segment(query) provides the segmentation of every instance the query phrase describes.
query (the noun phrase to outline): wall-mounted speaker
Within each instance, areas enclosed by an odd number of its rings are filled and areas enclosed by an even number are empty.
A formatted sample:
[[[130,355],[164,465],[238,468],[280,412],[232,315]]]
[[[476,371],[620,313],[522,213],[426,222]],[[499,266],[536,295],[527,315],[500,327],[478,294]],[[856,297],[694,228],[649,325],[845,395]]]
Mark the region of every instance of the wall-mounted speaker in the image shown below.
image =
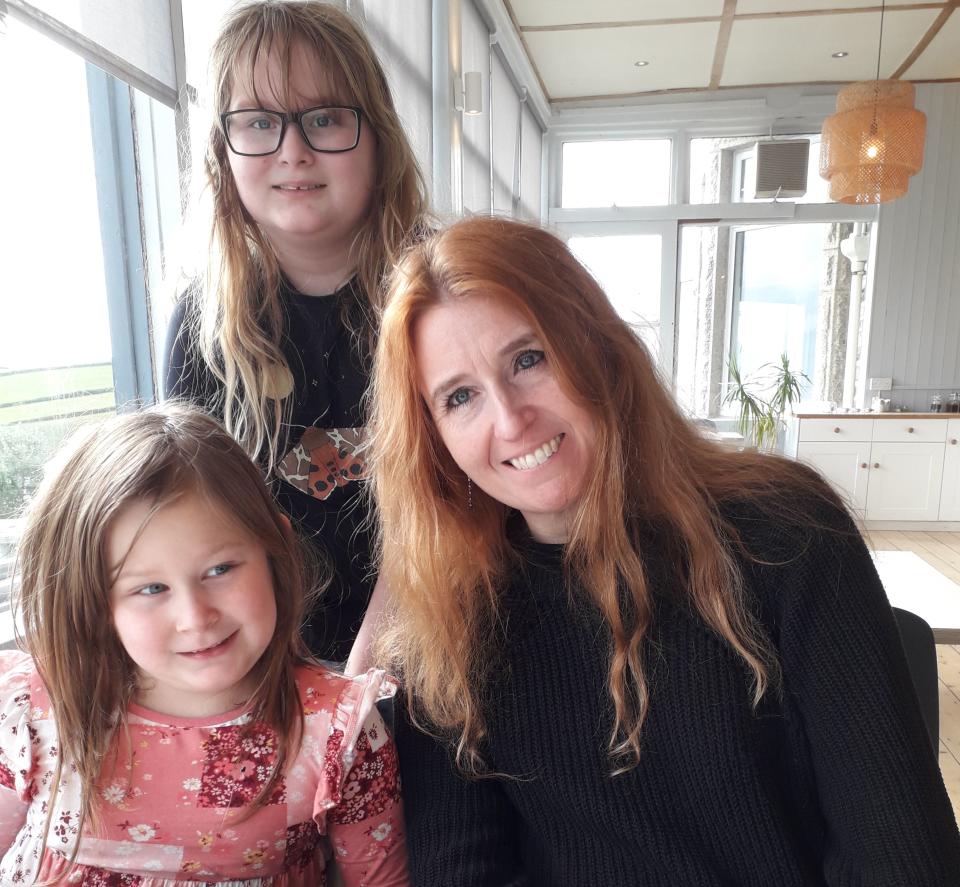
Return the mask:
[[[808,139],[758,141],[756,148],[756,198],[791,198],[802,197],[807,192],[807,177],[810,143]]]

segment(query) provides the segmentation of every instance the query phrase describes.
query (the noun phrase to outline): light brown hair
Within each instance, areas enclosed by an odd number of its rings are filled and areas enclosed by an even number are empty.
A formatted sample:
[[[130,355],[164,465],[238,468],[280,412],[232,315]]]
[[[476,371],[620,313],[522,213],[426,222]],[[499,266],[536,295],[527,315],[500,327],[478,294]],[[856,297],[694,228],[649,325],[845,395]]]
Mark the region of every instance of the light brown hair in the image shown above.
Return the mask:
[[[55,719],[59,744],[54,790],[66,763],[75,765],[81,783],[83,820],[96,817],[95,790],[107,755],[117,754],[125,723],[125,711],[137,688],[137,668],[123,647],[110,617],[112,578],[105,560],[107,537],[115,517],[132,502],[149,501],[154,511],[184,494],[201,495],[222,515],[264,545],[270,567],[277,613],[275,634],[256,666],[258,682],[250,702],[252,723],[267,723],[278,733],[278,749],[275,769],[253,805],[254,809],[273,791],[288,757],[295,754],[302,728],[302,712],[294,679],[294,667],[308,656],[300,638],[307,586],[300,544],[285,517],[281,515],[260,472],[234,440],[215,421],[197,410],[169,406],[119,416],[80,431],[53,461],[27,511],[17,559],[18,586],[11,603],[23,629],[18,641],[32,656],[47,689]]]
[[[211,51],[212,119],[204,166],[213,206],[209,264],[201,295],[188,319],[206,364],[221,386],[220,402],[208,405],[224,417],[225,425],[251,456],[262,458],[268,471],[276,464],[279,429],[290,406],[285,390],[275,382],[289,370],[280,349],[284,315],[279,294],[280,270],[275,252],[241,202],[230,167],[227,144],[218,116],[229,109],[232,93],[239,87],[257,96],[253,75],[258,60],[269,56],[280,61],[281,81],[268,87],[279,96],[289,95],[287,76],[293,54],[303,48],[328,79],[338,101],[362,108],[362,125],[370,128],[375,141],[375,176],[366,217],[352,245],[357,262],[358,304],[347,306],[343,320],[364,346],[371,342],[381,305],[383,275],[410,240],[428,227],[425,184],[395,108],[383,69],[361,27],[348,15],[327,3],[290,0],[268,0],[239,5],[227,15]]]
[[[529,322],[562,389],[594,417],[597,455],[573,519],[564,561],[568,577],[581,583],[607,622],[612,638],[608,686],[616,715],[609,746],[615,770],[636,764],[650,697],[642,651],[653,618],[647,568],[637,542],[652,520],[666,526],[673,545],[658,554],[669,562],[693,611],[735,651],[752,675],[754,704],[779,680],[778,663],[761,628],[744,601],[737,532],[718,506],[727,501],[755,501],[776,512],[790,490],[831,498],[819,481],[785,460],[759,454],[733,452],[707,440],[680,412],[641,340],[617,314],[599,286],[558,239],[538,227],[498,218],[475,217],[458,223],[411,250],[395,270],[377,347],[371,399],[372,487],[379,510],[382,569],[394,601],[395,616],[381,641],[381,652],[400,673],[419,709],[435,726],[458,737],[458,761],[467,771],[483,769],[476,751],[486,732],[482,701],[501,614],[499,594],[516,553],[506,533],[507,508],[474,486],[470,496],[465,477],[444,447],[419,390],[413,343],[416,320],[436,304],[483,297],[514,309]]]

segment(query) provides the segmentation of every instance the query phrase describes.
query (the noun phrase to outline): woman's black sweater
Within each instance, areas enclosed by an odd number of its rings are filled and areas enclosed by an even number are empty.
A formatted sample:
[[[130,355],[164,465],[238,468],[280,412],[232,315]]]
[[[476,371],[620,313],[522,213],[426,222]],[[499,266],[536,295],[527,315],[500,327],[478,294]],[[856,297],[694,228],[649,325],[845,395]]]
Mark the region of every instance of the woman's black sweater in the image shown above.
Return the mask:
[[[641,549],[653,575],[655,617],[644,656],[651,696],[638,767],[614,776],[607,750],[613,723],[607,679],[611,637],[602,619],[578,589],[566,590],[559,546],[524,545],[526,567],[504,592],[505,625],[485,711],[490,735],[483,751],[491,771],[510,775],[467,781],[452,767],[449,745],[418,732],[401,714],[397,724],[413,881],[422,887],[529,885],[576,887],[802,887],[821,885],[876,887],[957,887],[960,883],[960,836],[921,717],[889,605],[863,542],[842,516],[840,533],[772,525],[754,510],[743,508],[730,516],[757,560],[744,566],[747,598],[779,656],[783,676],[780,688],[752,707],[750,676],[741,659],[686,607],[668,576],[655,576],[660,548],[655,533]]]

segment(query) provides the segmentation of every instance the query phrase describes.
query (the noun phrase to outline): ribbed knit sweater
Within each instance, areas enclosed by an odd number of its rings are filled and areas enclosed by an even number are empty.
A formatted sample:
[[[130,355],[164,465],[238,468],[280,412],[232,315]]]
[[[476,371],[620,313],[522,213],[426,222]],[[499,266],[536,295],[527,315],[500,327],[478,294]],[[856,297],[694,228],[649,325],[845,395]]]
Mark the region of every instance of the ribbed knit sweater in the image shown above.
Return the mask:
[[[807,887],[811,885],[893,887],[957,887],[960,883],[960,837],[917,704],[892,614],[864,543],[843,516],[828,515],[841,532],[773,526],[753,509],[731,511],[745,544],[760,562],[744,566],[748,602],[764,627],[783,667],[780,693],[770,692],[755,710],[751,704],[750,675],[739,657],[689,610],[668,575],[657,575],[657,555],[670,540],[653,532],[641,548],[654,590],[655,618],[644,657],[652,695],[638,767],[613,777],[607,748],[613,722],[607,679],[611,640],[606,625],[579,589],[567,589],[562,570],[562,547],[524,543],[526,567],[504,592],[505,629],[485,711],[490,736],[483,752],[492,772],[510,775],[469,781],[453,768],[449,745],[415,730],[400,713],[397,725],[413,882],[424,887],[523,885],[578,887]]]

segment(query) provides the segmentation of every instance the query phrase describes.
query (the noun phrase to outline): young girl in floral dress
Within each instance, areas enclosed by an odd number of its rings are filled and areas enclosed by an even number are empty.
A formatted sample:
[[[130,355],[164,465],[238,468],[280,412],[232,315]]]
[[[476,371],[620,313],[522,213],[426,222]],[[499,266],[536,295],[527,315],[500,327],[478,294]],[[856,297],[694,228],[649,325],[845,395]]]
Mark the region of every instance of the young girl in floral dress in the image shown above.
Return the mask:
[[[395,749],[374,704],[394,687],[378,670],[352,681],[309,662],[299,636],[307,585],[295,535],[250,458],[213,420],[194,410],[172,408],[116,417],[84,434],[52,466],[25,519],[14,604],[25,650],[0,655],[0,883],[158,886],[194,883],[289,887],[326,884],[332,866],[346,885],[407,885],[406,851]]]

